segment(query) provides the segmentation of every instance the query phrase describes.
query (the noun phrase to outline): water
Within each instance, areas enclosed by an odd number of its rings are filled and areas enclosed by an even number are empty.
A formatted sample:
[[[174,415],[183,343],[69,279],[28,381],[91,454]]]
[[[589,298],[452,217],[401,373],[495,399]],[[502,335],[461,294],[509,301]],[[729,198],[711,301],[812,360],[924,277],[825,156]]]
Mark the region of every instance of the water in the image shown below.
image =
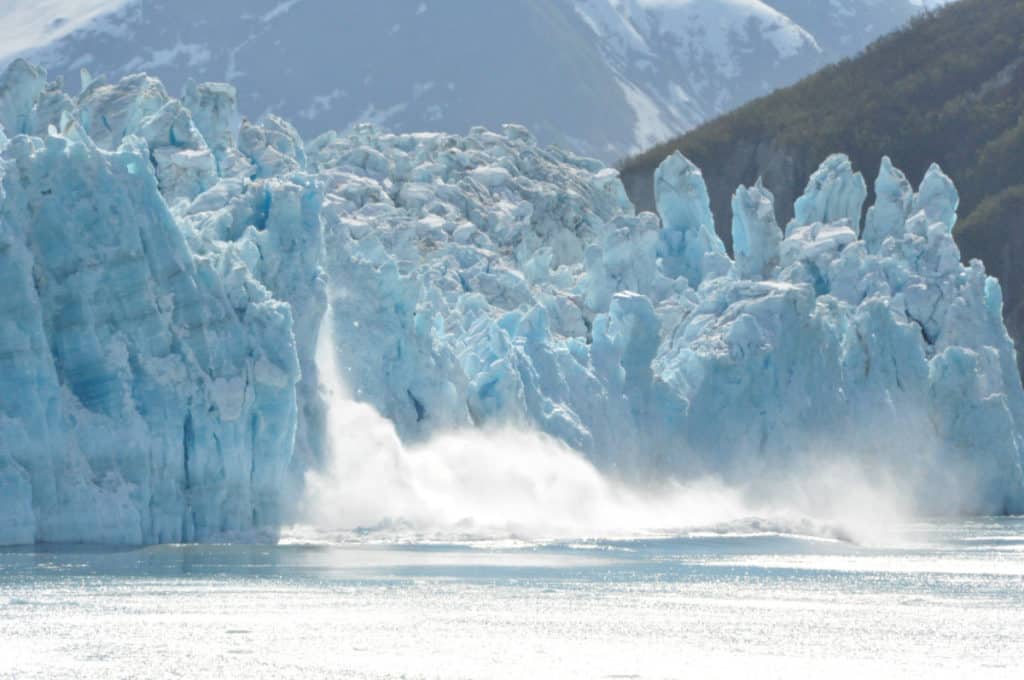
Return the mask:
[[[328,544],[297,533],[279,545],[167,546],[127,550],[72,547],[8,549],[0,552],[0,678],[252,677],[257,678],[579,677],[606,678],[824,677],[1021,678],[1024,668],[1024,518],[906,525],[883,546],[865,546],[831,538],[782,533],[780,526],[758,521],[738,522],[701,531],[611,539],[536,541],[413,535],[400,529],[332,536]]]

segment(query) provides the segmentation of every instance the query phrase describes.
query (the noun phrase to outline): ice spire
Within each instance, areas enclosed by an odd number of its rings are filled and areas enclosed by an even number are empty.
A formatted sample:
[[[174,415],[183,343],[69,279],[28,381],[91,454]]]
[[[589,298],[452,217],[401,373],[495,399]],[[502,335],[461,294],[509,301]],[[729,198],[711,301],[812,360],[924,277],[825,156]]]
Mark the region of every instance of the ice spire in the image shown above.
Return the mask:
[[[945,225],[946,231],[951,233],[956,222],[959,203],[959,197],[958,192],[952,180],[944,174],[939,166],[933,163],[930,167],[920,185],[918,193],[914,199],[914,207],[913,212],[924,211],[930,223],[940,222]]]
[[[862,208],[867,195],[866,184],[861,174],[853,171],[851,162],[847,156],[842,154],[835,154],[828,157],[810,178],[803,195],[797,199],[794,206],[795,216],[787,229],[787,233],[796,227],[809,225],[818,222],[828,224],[845,219],[849,221],[849,225],[858,234]]]
[[[655,174],[655,196],[657,208],[663,223],[661,254],[663,272],[671,278],[684,276],[692,287],[697,288],[704,279],[725,274],[730,265],[724,245],[715,232],[708,191],[701,171],[678,151],[661,162]]]
[[[914,198],[912,186],[901,171],[894,167],[889,157],[884,155],[875,184],[875,205],[868,209],[863,238],[869,252],[875,252],[887,236],[899,236],[903,231],[906,220],[910,213]]]
[[[30,64],[22,59],[16,59],[0,75],[0,128],[4,128],[9,136],[33,132],[33,109],[40,94],[46,86],[46,69]]]
[[[733,215],[732,230],[736,273],[740,278],[760,279],[768,277],[779,264],[782,233],[777,223],[774,208],[774,195],[764,187],[760,177],[753,188],[739,187],[733,197],[732,202]]]

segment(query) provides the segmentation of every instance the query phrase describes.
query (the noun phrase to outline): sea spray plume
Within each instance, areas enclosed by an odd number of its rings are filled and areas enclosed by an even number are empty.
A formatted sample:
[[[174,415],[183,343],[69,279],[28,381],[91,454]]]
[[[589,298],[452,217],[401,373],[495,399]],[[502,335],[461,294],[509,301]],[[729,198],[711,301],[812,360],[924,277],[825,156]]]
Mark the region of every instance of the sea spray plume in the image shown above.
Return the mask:
[[[431,133],[393,135],[365,126],[303,142],[290,124],[275,118],[233,126],[235,94],[225,85],[190,85],[183,104],[146,75],[90,84],[76,97],[45,81],[44,73],[17,61],[1,79],[0,105],[9,142],[3,149],[0,262],[6,293],[0,307],[0,498],[6,511],[0,541],[72,540],[134,543],[208,539],[228,533],[270,531],[294,514],[308,470],[325,471],[328,446],[316,347],[321,324],[331,325],[339,371],[353,398],[374,408],[396,429],[368,451],[391,447],[405,486],[439,476],[414,465],[434,458],[447,475],[476,460],[494,431],[514,431],[493,470],[552,469],[594,498],[609,498],[602,484],[655,496],[663,479],[686,485],[710,478],[754,501],[783,497],[788,481],[813,496],[821,458],[864,470],[868,486],[886,475],[917,510],[942,513],[1015,511],[1024,508],[1020,453],[1024,395],[1001,315],[1001,290],[978,261],[963,267],[950,232],[958,203],[951,181],[934,167],[915,196],[890,167],[864,237],[858,239],[862,182],[842,157],[829,159],[802,205],[810,223],[793,223],[779,242],[768,190],[747,190],[738,226],[749,238],[737,265],[716,240],[702,175],[681,156],[670,158],[659,174],[665,223],[630,206],[614,169],[535,142],[524,128],[474,129],[464,136]],[[450,435],[457,439],[421,457],[406,453]],[[479,444],[462,435],[480,427]]]
[[[703,531],[719,533],[787,533],[878,544],[894,538],[891,530],[912,515],[911,487],[887,474],[884,466],[873,467],[832,450],[830,456],[817,451],[804,457],[798,475],[776,471],[741,484],[726,485],[714,478],[629,482],[601,470],[562,443],[530,429],[510,427],[452,430],[415,445],[404,445],[390,422],[366,404],[356,402],[342,381],[335,357],[345,351],[334,344],[330,312],[318,345],[319,372],[323,381],[327,411],[329,454],[322,469],[309,471],[298,524],[284,532],[288,542],[375,540],[493,541],[511,538],[530,542],[586,538],[668,537]]]
[[[625,535],[641,531],[707,525],[743,516],[738,493],[709,483],[688,493],[673,483],[646,495],[601,472],[579,454],[553,438],[525,428],[503,427],[453,430],[416,445],[404,446],[392,423],[369,406],[355,401],[342,380],[335,357],[345,351],[334,343],[330,312],[318,345],[319,368],[326,394],[329,456],[323,469],[309,472],[301,517],[324,536],[362,529],[400,529],[417,534],[487,538],[512,536],[533,539]]]

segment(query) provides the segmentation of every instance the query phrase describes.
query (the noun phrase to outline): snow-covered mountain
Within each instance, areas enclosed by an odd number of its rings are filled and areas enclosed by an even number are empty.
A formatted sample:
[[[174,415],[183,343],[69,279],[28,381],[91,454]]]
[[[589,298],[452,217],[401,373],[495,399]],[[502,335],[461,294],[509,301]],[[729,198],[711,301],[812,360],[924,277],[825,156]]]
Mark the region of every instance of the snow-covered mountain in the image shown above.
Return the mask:
[[[398,131],[430,129],[463,133],[475,124],[496,128],[507,121],[527,124],[542,140],[611,160],[668,138],[854,52],[921,11],[921,0],[501,0],[395,0],[387,2],[335,2],[331,0],[249,0],[239,3],[192,0],[9,0],[0,11],[0,65],[23,54],[76,84],[80,67],[115,78],[140,70],[160,77],[174,93],[190,78],[232,81],[242,94],[240,111],[253,118],[272,111],[294,121],[306,136],[367,120]]]

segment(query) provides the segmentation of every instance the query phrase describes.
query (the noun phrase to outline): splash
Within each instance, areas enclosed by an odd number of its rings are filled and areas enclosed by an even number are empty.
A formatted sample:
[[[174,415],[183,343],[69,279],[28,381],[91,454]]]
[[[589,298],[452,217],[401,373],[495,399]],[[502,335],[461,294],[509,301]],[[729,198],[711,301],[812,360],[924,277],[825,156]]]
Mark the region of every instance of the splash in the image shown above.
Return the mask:
[[[739,512],[738,498],[729,490],[708,485],[687,490],[673,482],[644,499],[639,492],[602,474],[587,460],[558,441],[537,432],[512,429],[469,429],[449,432],[418,446],[405,447],[391,422],[370,406],[354,401],[341,378],[333,335],[333,321],[330,310],[321,331],[317,352],[328,409],[329,462],[324,470],[308,473],[304,515],[309,523],[325,530],[348,531],[372,528],[487,537],[501,535],[540,538],[618,534],[642,529],[656,530],[717,521],[724,505],[730,513]]]
[[[908,514],[897,488],[869,478],[855,466],[834,461],[796,480],[773,480],[767,484],[727,485],[712,477],[692,480],[669,479],[637,487],[602,472],[577,452],[541,433],[511,428],[467,429],[448,432],[420,445],[404,446],[392,423],[368,405],[355,401],[341,378],[330,310],[318,342],[318,363],[328,408],[329,459],[324,469],[308,472],[301,514],[305,524],[286,533],[291,539],[416,541],[429,540],[525,540],[530,542],[576,538],[665,537],[707,532],[735,535],[758,533],[787,534],[857,542],[878,540],[881,528],[901,522]]]

